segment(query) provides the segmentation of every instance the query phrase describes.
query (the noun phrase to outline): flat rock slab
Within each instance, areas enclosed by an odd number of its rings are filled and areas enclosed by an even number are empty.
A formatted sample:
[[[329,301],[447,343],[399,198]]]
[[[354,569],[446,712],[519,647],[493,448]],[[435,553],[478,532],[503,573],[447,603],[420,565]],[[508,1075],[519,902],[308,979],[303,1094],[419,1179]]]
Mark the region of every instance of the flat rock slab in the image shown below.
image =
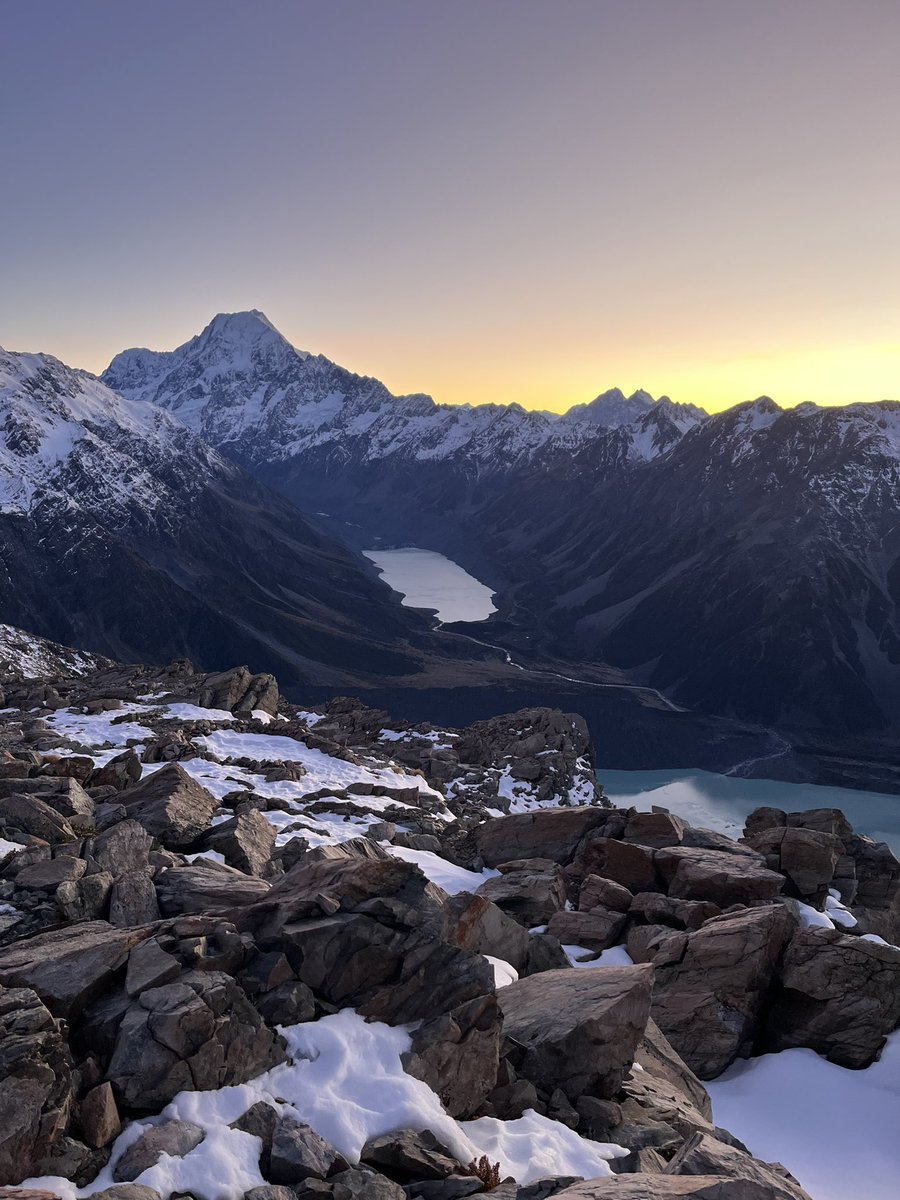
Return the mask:
[[[632,967],[550,971],[522,979],[500,990],[498,998],[504,1018],[504,1034],[515,1047],[511,1056],[519,1076],[550,1092],[559,1087],[572,1103],[585,1093],[610,1099],[619,1089],[648,1023],[654,969],[646,965]]]
[[[477,852],[489,867],[518,858],[546,857],[562,864],[568,863],[574,855],[583,837],[588,833],[604,825],[610,816],[608,810],[590,807],[574,808],[542,809],[534,812],[487,820],[476,828],[475,835]]]
[[[711,901],[723,907],[735,904],[749,904],[760,901],[771,901],[782,889],[785,880],[781,875],[768,869],[744,855],[734,855],[720,851],[681,847],[658,849],[654,860],[657,870],[668,883],[668,895],[679,898]]]
[[[139,929],[119,929],[103,921],[92,921],[39,934],[0,949],[0,984],[9,987],[31,987],[55,1015],[69,1017],[110,986],[114,976],[125,964],[130,950],[147,935]]]

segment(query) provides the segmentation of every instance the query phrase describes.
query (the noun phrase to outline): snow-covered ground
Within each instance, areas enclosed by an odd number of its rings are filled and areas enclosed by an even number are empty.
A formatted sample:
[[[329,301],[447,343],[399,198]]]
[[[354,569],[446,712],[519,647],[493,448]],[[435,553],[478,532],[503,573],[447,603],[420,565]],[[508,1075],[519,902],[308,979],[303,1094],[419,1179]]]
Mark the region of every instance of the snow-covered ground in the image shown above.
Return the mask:
[[[860,1072],[836,1066],[808,1049],[795,1049],[736,1063],[717,1079],[706,1084],[713,1102],[715,1122],[738,1136],[755,1155],[769,1161],[780,1161],[795,1175],[814,1200],[897,1200],[900,1190],[900,1031],[891,1035],[879,1061]]]
[[[259,1139],[228,1127],[254,1104],[261,1101],[306,1123],[355,1163],[367,1139],[400,1129],[431,1130],[464,1164],[484,1154],[523,1184],[554,1174],[597,1178],[611,1174],[608,1161],[627,1152],[620,1147],[583,1138],[564,1125],[530,1111],[512,1122],[489,1118],[460,1122],[449,1116],[437,1096],[425,1083],[405,1073],[400,1057],[411,1045],[408,1030],[365,1020],[347,1008],[331,1016],[282,1029],[291,1060],[245,1084],[212,1091],[183,1091],[156,1117],[131,1123],[116,1140],[110,1162],[86,1188],[78,1189],[68,1180],[51,1176],[27,1181],[21,1186],[47,1188],[66,1200],[89,1195],[113,1184],[112,1169],[122,1154],[147,1128],[169,1118],[190,1121],[205,1129],[205,1140],[183,1158],[165,1157],[134,1180],[165,1195],[187,1191],[204,1200],[238,1200],[245,1191],[264,1184],[258,1169]]]
[[[405,548],[393,550],[372,550],[364,552],[379,570],[390,587],[402,594],[404,606],[436,610],[439,619],[444,622],[485,620],[495,610],[493,592],[458,565],[440,553],[418,548]]]

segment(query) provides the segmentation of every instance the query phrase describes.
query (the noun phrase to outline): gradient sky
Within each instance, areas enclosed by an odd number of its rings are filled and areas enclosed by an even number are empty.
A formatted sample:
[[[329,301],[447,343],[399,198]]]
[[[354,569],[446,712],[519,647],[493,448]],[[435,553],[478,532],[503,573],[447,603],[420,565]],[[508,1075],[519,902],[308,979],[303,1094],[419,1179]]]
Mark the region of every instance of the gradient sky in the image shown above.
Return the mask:
[[[0,0],[0,232],[0,344],[16,350],[45,350],[95,371],[125,346],[173,347],[200,330],[216,312],[258,307],[297,345],[379,378],[395,391],[426,391],[443,401],[509,401],[561,410],[615,384],[718,408],[767,392],[783,404],[900,398],[900,4],[895,0],[366,0]]]

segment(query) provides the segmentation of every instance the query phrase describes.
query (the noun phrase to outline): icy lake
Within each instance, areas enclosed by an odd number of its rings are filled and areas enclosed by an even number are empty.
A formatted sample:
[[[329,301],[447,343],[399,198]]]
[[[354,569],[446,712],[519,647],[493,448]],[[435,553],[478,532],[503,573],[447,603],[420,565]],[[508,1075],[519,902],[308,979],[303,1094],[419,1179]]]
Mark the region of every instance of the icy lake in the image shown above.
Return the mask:
[[[768,806],[788,811],[830,807],[841,808],[857,832],[887,843],[896,854],[900,855],[900,796],[809,784],[731,777],[699,770],[613,771],[600,769],[598,776],[606,794],[616,807],[634,807],[647,812],[654,805],[666,808],[697,826],[709,828],[733,837],[741,836],[745,818],[755,807]]]
[[[403,596],[402,604],[409,607],[436,610],[439,620],[445,622],[464,621],[475,622],[484,620],[496,610],[492,600],[493,592],[458,565],[440,553],[419,548],[404,548],[392,550],[369,550],[363,552],[376,566],[389,586]]]

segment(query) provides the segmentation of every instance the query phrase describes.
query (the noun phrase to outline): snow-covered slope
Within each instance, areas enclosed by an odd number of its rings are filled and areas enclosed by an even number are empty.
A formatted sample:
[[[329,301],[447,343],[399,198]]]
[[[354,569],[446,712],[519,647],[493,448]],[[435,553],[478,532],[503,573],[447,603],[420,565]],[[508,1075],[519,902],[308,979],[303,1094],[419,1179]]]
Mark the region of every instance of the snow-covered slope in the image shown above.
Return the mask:
[[[373,572],[290,504],[205,443],[177,417],[153,405],[124,399],[91,375],[70,368],[48,355],[0,352],[0,619],[36,634],[126,660],[164,661],[185,655],[210,668],[237,658],[291,677],[341,684],[376,673],[378,678],[420,669],[419,647],[430,640],[427,620],[400,606]],[[261,326],[260,345],[282,343]]]
[[[524,410],[520,405],[438,405],[426,395],[394,396],[377,380],[352,374],[324,357],[296,350],[276,331],[262,313],[218,314],[202,333],[171,352],[128,350],[115,357],[103,376],[107,384],[134,400],[151,401],[175,412],[209,442],[253,464],[282,462],[304,454],[336,448],[350,461],[364,462],[395,457],[424,463],[459,458],[500,469],[537,459],[548,447],[587,444],[608,430],[628,430],[623,437],[627,454],[646,459],[665,448],[665,440],[647,436],[647,419],[658,405],[645,391],[628,398],[616,389],[562,414]],[[668,419],[687,429],[704,415],[699,409],[660,400]]]

